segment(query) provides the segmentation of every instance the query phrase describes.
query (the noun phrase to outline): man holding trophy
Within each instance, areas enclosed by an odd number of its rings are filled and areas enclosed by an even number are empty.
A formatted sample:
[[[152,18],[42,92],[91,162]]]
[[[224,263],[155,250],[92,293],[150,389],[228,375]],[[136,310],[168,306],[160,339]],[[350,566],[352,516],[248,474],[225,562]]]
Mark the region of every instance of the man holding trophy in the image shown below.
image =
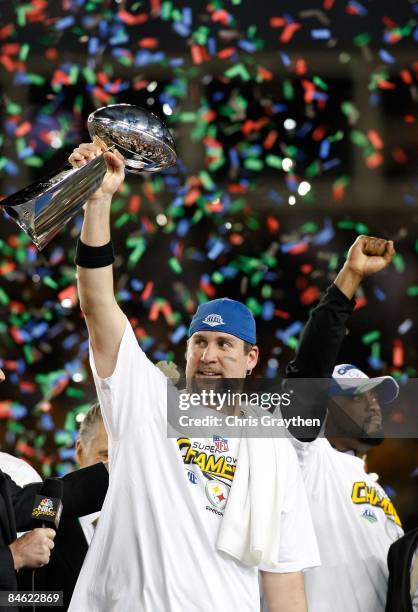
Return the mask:
[[[205,471],[194,465],[193,480],[186,476],[177,440],[167,437],[167,380],[140,349],[133,331],[114,296],[112,264],[114,260],[109,221],[112,198],[124,179],[124,161],[119,151],[111,151],[97,139],[92,143],[79,145],[69,158],[74,167],[82,167],[103,154],[107,168],[102,184],[86,203],[82,230],[76,254],[80,303],[89,330],[91,366],[109,439],[110,485],[98,526],[70,604],[69,612],[121,612],[129,609],[141,612],[205,612],[221,606],[233,612],[254,612],[260,609],[259,573],[268,612],[307,612],[302,572],[319,564],[318,552],[305,492],[295,454],[288,439],[276,439],[287,473],[278,481],[283,495],[272,507],[274,519],[261,529],[279,543],[274,563],[248,563],[219,546],[218,532],[222,531],[223,513],[201,504],[206,495],[198,493]],[[393,244],[386,240],[360,236],[351,248],[345,265],[310,317],[297,355],[289,371],[292,376],[311,377],[329,376],[345,332],[345,326],[354,306],[353,296],[363,277],[385,268],[394,256]],[[221,299],[203,304],[196,312],[190,328],[186,359],[186,378],[245,378],[258,361],[254,319],[246,307],[237,301]],[[325,349],[318,356],[315,346],[319,336]],[[273,473],[265,488],[275,487]],[[228,507],[223,496],[221,510]]]
[[[90,346],[90,361],[109,439],[110,485],[95,535],[76,586],[69,612],[102,612],[134,610],[140,612],[203,612],[216,609],[219,604],[232,612],[255,612],[260,607],[259,569],[269,612],[307,612],[302,570],[319,564],[317,546],[297,459],[288,439],[278,440],[287,466],[282,507],[272,507],[275,524],[271,529],[280,529],[280,549],[277,561],[271,571],[261,565],[249,566],[217,550],[217,535],[222,517],[221,507],[208,513],[207,488],[201,489],[206,477],[199,475],[200,483],[190,484],[177,439],[167,437],[167,380],[140,349],[133,331],[114,297],[112,265],[114,258],[110,237],[109,217],[112,197],[124,179],[124,162],[120,153],[106,151],[106,146],[97,141],[81,145],[70,155],[70,162],[79,167],[103,154],[107,164],[107,171],[101,186],[90,198],[85,207],[83,227],[77,247],[76,257],[80,303],[89,330]],[[224,301],[222,315],[225,323],[221,333],[206,325],[198,309],[192,323],[186,373],[189,378],[214,376],[213,356],[200,356],[199,338],[203,335],[217,337],[218,345],[209,351],[222,351],[215,376],[244,379],[257,362],[258,349],[255,345],[255,321],[245,305],[233,300]],[[245,353],[244,339],[252,344]],[[216,487],[217,480],[208,483]]]

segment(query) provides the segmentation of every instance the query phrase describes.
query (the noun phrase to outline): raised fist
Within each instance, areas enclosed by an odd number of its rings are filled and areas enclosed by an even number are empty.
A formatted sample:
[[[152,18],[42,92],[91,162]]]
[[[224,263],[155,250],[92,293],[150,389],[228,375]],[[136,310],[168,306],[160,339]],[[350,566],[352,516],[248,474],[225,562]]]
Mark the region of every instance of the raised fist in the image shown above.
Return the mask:
[[[374,237],[360,235],[349,249],[346,264],[352,272],[358,275],[362,278],[376,273],[387,267],[391,262],[395,254],[394,246],[392,241]]]

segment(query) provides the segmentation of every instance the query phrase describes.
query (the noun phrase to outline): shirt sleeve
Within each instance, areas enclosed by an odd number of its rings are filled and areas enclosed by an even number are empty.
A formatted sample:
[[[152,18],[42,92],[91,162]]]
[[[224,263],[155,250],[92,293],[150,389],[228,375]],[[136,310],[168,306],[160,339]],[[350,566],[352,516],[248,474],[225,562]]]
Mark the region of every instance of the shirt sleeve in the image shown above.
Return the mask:
[[[140,347],[131,326],[127,320],[119,349],[115,369],[110,377],[102,378],[98,375],[91,346],[90,347],[90,363],[101,409],[107,432],[114,442],[129,434],[134,434],[138,427],[143,427],[148,419],[165,414],[166,398],[166,378],[147,357]]]
[[[328,388],[341,345],[346,333],[346,327],[356,301],[348,299],[333,283],[324,293],[319,303],[313,310],[304,328],[295,358],[288,364],[286,372],[287,379],[285,385],[287,390],[294,395],[290,406],[282,406],[282,414],[286,418],[297,415],[305,419],[310,419],[318,425],[310,426],[290,426],[289,430],[295,438],[307,441],[314,440],[318,435],[325,420]]]
[[[295,452],[291,452],[288,464],[288,470],[285,485],[286,489],[284,495],[280,526],[279,566],[275,573],[282,573],[302,571],[320,565],[320,557],[306,492],[301,471],[298,464],[298,460]],[[259,570],[265,569],[260,565]],[[264,570],[271,572],[271,568]]]

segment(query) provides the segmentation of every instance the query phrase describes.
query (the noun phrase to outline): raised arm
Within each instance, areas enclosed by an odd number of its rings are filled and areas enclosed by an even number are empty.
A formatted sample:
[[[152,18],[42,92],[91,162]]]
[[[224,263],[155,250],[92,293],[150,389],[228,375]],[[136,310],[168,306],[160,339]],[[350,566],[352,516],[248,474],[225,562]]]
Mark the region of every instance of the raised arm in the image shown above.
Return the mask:
[[[281,410],[286,419],[298,413],[301,417],[318,419],[322,423],[326,415],[327,389],[346,331],[346,325],[352,313],[355,303],[353,299],[358,288],[363,279],[382,270],[390,264],[395,253],[393,242],[363,235],[358,237],[349,250],[347,259],[332,285],[327,290],[318,305],[312,312],[302,334],[300,343],[295,358],[288,364],[286,372],[288,379],[298,378],[307,380],[294,383],[295,396],[299,401]],[[318,434],[320,428],[311,428],[308,432],[306,428],[295,427],[289,429],[295,438],[308,441],[314,439]],[[287,385],[293,385],[289,379]],[[315,383],[308,379],[316,379]]]
[[[78,288],[81,309],[85,317],[97,371],[100,377],[108,377],[114,372],[119,347],[125,328],[126,318],[116,301],[114,293],[112,264],[102,265],[106,259],[106,253],[113,253],[109,243],[111,238],[110,225],[110,214],[112,197],[124,180],[124,164],[122,156],[116,151],[103,153],[108,167],[101,186],[86,203],[78,254],[82,256],[83,263],[77,266]],[[81,144],[68,159],[73,166],[80,167],[104,152],[105,148],[100,142]],[[102,248],[108,245],[107,249]]]
[[[333,284],[326,292],[318,305],[313,311],[303,331],[300,344],[295,357],[289,364],[286,371],[288,377],[323,378],[331,376],[343,340],[346,332],[346,325],[352,313],[355,303],[353,299],[360,284],[365,277],[377,273],[389,265],[395,253],[393,242],[382,239],[360,235],[349,249],[346,261],[337,276]]]

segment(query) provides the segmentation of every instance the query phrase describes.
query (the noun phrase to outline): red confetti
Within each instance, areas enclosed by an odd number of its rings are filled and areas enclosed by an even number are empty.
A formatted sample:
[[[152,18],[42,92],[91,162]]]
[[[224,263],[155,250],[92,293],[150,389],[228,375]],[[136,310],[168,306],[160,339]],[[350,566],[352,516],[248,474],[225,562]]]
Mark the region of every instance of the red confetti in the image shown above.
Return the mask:
[[[287,24],[287,20],[281,17],[271,17],[270,20],[270,26],[274,28],[277,28],[285,26]]]
[[[154,49],[158,47],[159,42],[158,39],[154,38],[144,38],[139,41],[138,45],[142,48],[150,49]]]
[[[154,17],[156,17],[160,15],[161,9],[161,4],[160,0],[151,0],[150,3],[151,11],[151,15]]]
[[[71,301],[71,306],[75,306],[77,303],[77,290],[75,285],[71,285],[64,289],[58,293],[58,298],[60,302],[67,299]]]
[[[406,153],[400,147],[396,147],[392,149],[391,153],[393,158],[396,163],[400,164],[404,164],[406,163],[408,159]]]
[[[14,25],[12,24],[8,24],[1,28],[0,31],[0,37],[1,39],[6,38],[14,31]]]
[[[149,181],[145,181],[143,187],[147,200],[152,203],[155,202],[155,195],[153,190],[152,185]]]
[[[23,123],[15,130],[15,135],[18,137],[22,137],[29,133],[31,130],[32,126],[30,122],[27,121]]]
[[[267,150],[271,149],[274,145],[278,137],[278,133],[274,130],[271,130],[267,135],[263,143],[263,146],[265,150]]]
[[[300,268],[301,272],[304,274],[308,274],[312,272],[313,268],[314,267],[310,264],[303,264]]]
[[[195,203],[198,198],[200,197],[201,193],[200,189],[195,188],[190,190],[186,196],[185,195],[184,202],[185,206],[190,206]]]
[[[229,13],[224,9],[219,9],[214,12],[213,13],[211,18],[213,22],[222,23],[220,24],[227,25],[229,24],[231,18]]]
[[[238,246],[242,244],[244,240],[244,239],[242,235],[237,233],[231,233],[229,237],[229,239],[230,243],[234,246]]]
[[[217,116],[217,114],[216,112],[212,110],[207,110],[209,111],[204,112],[201,116],[202,121],[209,123],[215,120]]]
[[[10,311],[16,314],[22,314],[25,310],[25,305],[22,303],[14,300],[10,301],[10,302],[8,306]]]
[[[300,254],[307,251],[308,249],[308,243],[303,241],[296,244],[287,251],[292,255],[295,255]]]
[[[134,195],[130,198],[128,208],[130,213],[132,214],[136,214],[139,210],[141,205],[141,197],[138,195]]]
[[[16,445],[16,450],[17,450],[23,454],[29,456],[33,457],[35,454],[35,450],[30,446],[22,441],[18,441]]]
[[[391,90],[396,88],[396,85],[384,79],[383,79],[378,82],[378,87],[381,89],[387,90]]]
[[[13,262],[6,262],[0,265],[0,276],[3,276],[11,272],[16,268],[16,264]]]
[[[312,139],[317,142],[321,141],[324,137],[326,131],[324,127],[322,126],[318,126],[312,133]]]
[[[265,68],[261,66],[258,66],[257,69],[257,74],[264,80],[268,80],[266,81],[272,80],[273,76],[273,73]]]
[[[383,163],[384,159],[383,155],[377,152],[374,153],[367,157],[366,162],[367,167],[373,169],[379,166]]]
[[[217,54],[218,57],[222,59],[227,59],[236,53],[236,48],[234,47],[229,47],[219,51]]]
[[[298,58],[296,61],[295,67],[295,71],[296,75],[300,76],[305,74],[307,71],[307,64],[304,58]]]
[[[279,39],[281,43],[285,43],[289,42],[297,30],[298,30],[303,26],[299,23],[295,22],[294,23],[288,24],[284,29]]]
[[[407,85],[411,85],[413,83],[413,79],[411,73],[407,70],[402,70],[400,73],[400,75],[402,79]]]
[[[404,364],[404,350],[403,345],[401,340],[397,339],[395,339],[393,345],[392,359],[392,363],[394,367],[399,368],[403,366]]]
[[[311,286],[304,290],[300,296],[300,302],[304,305],[309,305],[319,299],[320,295],[320,291],[318,287],[314,286]]]
[[[285,320],[290,318],[290,314],[289,312],[278,309],[276,309],[275,312],[275,316],[276,316]]]
[[[275,233],[279,230],[280,226],[280,224],[279,220],[274,217],[270,215],[267,218],[267,226],[269,230],[271,233]]]
[[[136,25],[144,23],[149,20],[149,15],[146,13],[140,13],[137,15],[133,15],[126,10],[122,10],[118,12],[119,19],[128,25]]]
[[[192,59],[193,63],[198,64],[200,64],[210,59],[210,57],[208,53],[206,48],[200,45],[193,44],[192,46],[191,44],[191,51]]]
[[[213,298],[216,294],[216,290],[214,286],[209,283],[206,283],[202,281],[200,283],[200,287],[202,290],[208,297]]]
[[[148,281],[146,284],[144,289],[141,295],[141,300],[143,301],[147,301],[150,297],[152,293],[154,285],[153,281]]]
[[[357,299],[356,302],[354,310],[357,310],[367,305],[367,300],[365,297],[361,297]]]
[[[384,145],[382,140],[380,136],[377,132],[376,130],[369,130],[367,134],[370,141],[373,146],[377,149],[382,149]]]
[[[305,103],[309,103],[313,101],[314,97],[315,88],[314,84],[310,81],[303,79],[301,83],[305,91],[304,95],[304,99]]]
[[[210,213],[220,213],[224,211],[224,206],[221,201],[217,201],[215,202],[209,203],[205,205],[205,210]]]
[[[9,418],[12,416],[12,402],[8,400],[4,401],[0,401],[0,419],[4,419]]]

